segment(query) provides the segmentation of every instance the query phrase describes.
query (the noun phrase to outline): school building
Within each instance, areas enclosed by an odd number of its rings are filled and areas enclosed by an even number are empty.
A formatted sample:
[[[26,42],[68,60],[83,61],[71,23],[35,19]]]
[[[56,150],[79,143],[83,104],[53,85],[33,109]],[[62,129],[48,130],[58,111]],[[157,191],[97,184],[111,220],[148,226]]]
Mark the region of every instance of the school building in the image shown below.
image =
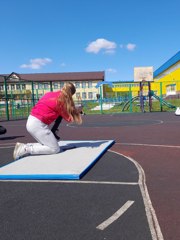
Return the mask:
[[[92,72],[78,72],[56,73],[45,73],[25,74],[21,74],[13,73],[9,75],[5,74],[0,74],[0,99],[2,102],[6,94],[6,98],[16,100],[21,99],[39,99],[45,93],[49,91],[56,91],[62,88],[65,82],[71,82],[75,85],[76,89],[75,100],[90,100],[97,99],[97,95],[99,94],[99,90],[96,86],[98,82],[103,82],[105,76],[104,71],[96,71]]]
[[[151,83],[151,90],[153,90],[155,94],[164,98],[180,98],[180,51],[177,53],[156,70],[154,71],[153,76],[153,80]],[[112,82],[112,87],[111,87],[107,84],[105,88],[104,96],[107,98],[112,97],[126,96],[128,97],[130,92],[132,93],[132,97],[138,96],[139,94],[140,88],[140,84],[131,80],[133,81],[128,81],[126,82],[122,81],[116,82]],[[144,94],[146,95],[148,92],[148,85],[145,81],[145,83],[143,83],[144,87]]]

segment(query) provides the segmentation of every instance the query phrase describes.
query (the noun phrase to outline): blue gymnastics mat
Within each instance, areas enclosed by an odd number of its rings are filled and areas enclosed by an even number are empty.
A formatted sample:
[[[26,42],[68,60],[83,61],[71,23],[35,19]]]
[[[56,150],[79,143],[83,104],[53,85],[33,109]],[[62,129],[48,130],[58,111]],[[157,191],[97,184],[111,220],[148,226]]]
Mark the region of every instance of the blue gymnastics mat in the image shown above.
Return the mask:
[[[80,179],[95,163],[101,156],[114,142],[114,140],[99,140],[95,141],[60,141],[59,144],[62,151],[61,153],[50,155],[42,155],[30,156],[22,158],[4,166],[0,168],[0,179],[3,180],[41,180],[64,179],[68,180],[73,179]]]

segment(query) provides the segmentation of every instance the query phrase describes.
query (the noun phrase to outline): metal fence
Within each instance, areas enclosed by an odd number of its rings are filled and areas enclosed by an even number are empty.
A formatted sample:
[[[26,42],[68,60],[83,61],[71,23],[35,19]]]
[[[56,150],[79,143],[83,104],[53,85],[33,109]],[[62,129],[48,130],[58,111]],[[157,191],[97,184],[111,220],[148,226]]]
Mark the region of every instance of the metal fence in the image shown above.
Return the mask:
[[[180,106],[180,81],[175,81],[173,80],[168,82],[153,82],[149,84],[148,82],[138,83],[118,83],[111,88],[109,86],[104,88],[103,97],[96,101],[95,106],[90,109],[87,105],[88,112],[93,113],[110,113],[143,112],[156,112],[171,111],[175,111],[176,108]]]
[[[180,106],[180,81],[172,81],[163,83],[161,82],[151,84],[151,93],[149,90],[148,83],[143,83],[143,91],[141,92],[138,83],[121,83],[120,87],[113,86],[115,87],[109,88],[103,87],[103,92],[98,99],[92,100],[82,100],[81,103],[84,107],[84,112],[87,114],[110,114],[115,113],[138,112],[143,112],[166,111],[175,111],[176,108]],[[57,89],[53,89],[52,84],[50,88],[42,89],[35,89],[33,83],[29,89],[23,89],[24,83],[19,83],[19,90],[13,91],[8,89],[0,91],[0,120],[12,120],[23,119],[27,118],[32,108],[39,99],[45,92],[58,90]]]

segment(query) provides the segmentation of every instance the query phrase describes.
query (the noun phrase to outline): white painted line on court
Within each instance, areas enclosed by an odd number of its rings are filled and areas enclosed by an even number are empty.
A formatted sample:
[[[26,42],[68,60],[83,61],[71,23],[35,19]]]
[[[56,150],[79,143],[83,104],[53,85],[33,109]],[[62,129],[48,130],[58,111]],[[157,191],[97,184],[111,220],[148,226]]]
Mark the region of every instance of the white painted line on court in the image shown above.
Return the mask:
[[[138,162],[137,162],[133,159],[129,157],[114,151],[110,150],[107,151],[113,152],[126,158],[133,162],[138,170],[139,174],[139,181],[138,181],[140,189],[145,207],[146,214],[150,230],[152,238],[152,240],[164,240],[159,223],[158,222],[157,217],[150,198],[146,184],[146,180],[144,171]]]
[[[120,143],[117,142],[114,144],[118,145],[137,146],[152,147],[156,147],[171,148],[180,148],[180,146],[174,145],[163,145],[153,144],[149,144],[133,143]],[[15,144],[16,143],[0,143],[0,149],[3,148],[1,149],[8,148],[14,148]],[[6,145],[8,146],[5,146]]]
[[[164,240],[159,224],[157,219],[156,214],[151,202],[149,194],[147,189],[145,175],[143,170],[141,166],[133,159],[117,152],[111,150],[107,150],[110,152],[114,152],[116,154],[123,156],[129,160],[134,163],[139,173],[139,178],[138,183],[136,182],[131,183],[123,182],[117,182],[97,181],[91,181],[63,180],[64,181],[60,180],[34,180],[9,180],[11,181],[6,180],[2,180],[2,181],[15,182],[23,182],[21,181],[28,182],[42,182],[47,183],[45,182],[53,183],[57,182],[60,183],[64,183],[93,184],[108,184],[131,185],[139,185],[143,200],[145,208],[145,210],[152,238],[152,240]]]
[[[11,145],[14,145],[14,147],[16,143],[12,143],[8,142],[10,143],[0,143],[0,145],[4,146],[2,145],[9,145],[7,146]],[[0,140],[1,140],[1,139],[0,138]]]
[[[161,145],[149,144],[133,143],[120,143],[116,142],[116,145],[122,145],[137,146],[143,146],[152,147],[156,147],[171,148],[180,148],[180,146],[172,145]],[[0,148],[4,149],[5,148],[12,148],[16,145],[15,144],[7,146],[4,146],[9,144],[11,143],[7,143],[3,144],[1,142],[0,147]]]
[[[67,127],[75,128],[79,128],[80,126],[76,124],[73,125],[73,123],[66,124]],[[87,128],[99,128],[102,126],[88,126],[84,125],[83,127],[83,125],[80,127]],[[108,127],[108,126],[107,125],[107,127]]]
[[[3,144],[0,144],[0,149],[10,148],[14,148],[15,146],[16,145],[10,146],[3,146]]]
[[[8,142],[10,143],[1,143],[0,141],[0,149],[3,148],[1,149],[8,148],[14,148],[16,143]]]
[[[163,145],[149,144],[134,143],[117,143],[116,141],[116,145],[122,145],[137,146],[143,146],[152,147],[156,147],[171,148],[180,148],[180,146],[170,145]]]
[[[10,180],[6,179],[2,180],[1,178],[0,182],[29,182],[40,183],[38,182],[45,183],[66,183],[70,184],[68,183],[79,184],[98,184],[115,185],[139,185],[139,183],[137,182],[117,182],[101,181],[85,181],[77,180],[79,181],[75,180],[53,180],[55,179],[51,180],[22,180],[24,179],[20,180]]]
[[[8,124],[5,126],[9,128],[10,127],[21,127],[25,128],[26,127],[26,123],[25,125],[24,123],[19,125],[13,124]]]
[[[106,228],[115,221],[126,212],[129,207],[134,203],[134,201],[130,201],[130,200],[128,201],[117,211],[110,217],[106,220],[96,227],[96,228],[100,230],[104,230]]]

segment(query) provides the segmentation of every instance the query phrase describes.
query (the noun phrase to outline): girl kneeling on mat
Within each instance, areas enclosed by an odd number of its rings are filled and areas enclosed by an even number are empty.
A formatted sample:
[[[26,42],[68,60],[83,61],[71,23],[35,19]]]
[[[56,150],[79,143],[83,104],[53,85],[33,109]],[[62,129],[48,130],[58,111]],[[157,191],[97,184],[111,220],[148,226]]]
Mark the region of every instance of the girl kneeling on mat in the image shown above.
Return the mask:
[[[68,122],[74,122],[78,124],[82,124],[82,120],[80,112],[82,111],[82,107],[76,108],[72,97],[76,91],[75,87],[72,83],[68,82],[63,86],[62,90],[55,92],[49,92],[44,95],[37,103],[32,109],[27,121],[26,127],[28,132],[36,139],[37,143],[29,143],[25,144],[21,143],[16,143],[13,156],[15,160],[25,156],[31,155],[48,154],[55,154],[60,152],[60,148],[57,140],[53,133],[49,127],[49,125],[53,122],[60,116]]]

